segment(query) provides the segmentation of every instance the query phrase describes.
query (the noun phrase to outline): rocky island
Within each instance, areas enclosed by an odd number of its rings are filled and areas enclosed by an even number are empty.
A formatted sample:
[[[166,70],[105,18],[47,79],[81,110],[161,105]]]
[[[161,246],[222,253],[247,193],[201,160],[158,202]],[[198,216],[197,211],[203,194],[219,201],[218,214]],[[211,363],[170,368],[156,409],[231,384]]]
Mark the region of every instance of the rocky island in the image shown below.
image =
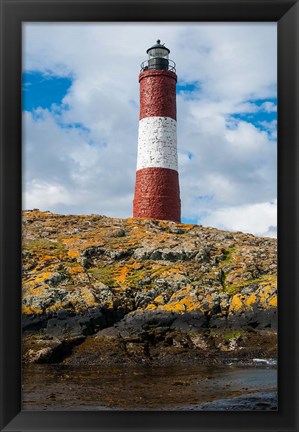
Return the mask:
[[[228,361],[275,358],[277,346],[277,260],[276,239],[261,238],[239,232],[227,232],[212,228],[148,219],[119,219],[96,215],[72,216],[34,210],[23,212],[23,246],[22,250],[23,276],[22,322],[23,326],[23,359],[25,363],[59,363],[67,365],[92,365],[145,364],[156,365],[224,363]]]

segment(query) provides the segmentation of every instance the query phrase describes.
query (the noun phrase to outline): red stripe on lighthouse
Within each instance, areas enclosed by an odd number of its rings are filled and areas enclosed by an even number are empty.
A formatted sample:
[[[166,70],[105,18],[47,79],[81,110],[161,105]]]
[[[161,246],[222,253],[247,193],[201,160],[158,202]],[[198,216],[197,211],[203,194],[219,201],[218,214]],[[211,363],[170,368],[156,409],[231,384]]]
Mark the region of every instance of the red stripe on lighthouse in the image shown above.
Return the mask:
[[[169,220],[177,222],[180,222],[180,218],[181,210],[178,171],[166,168],[144,168],[136,172],[135,195],[133,205],[133,217],[138,218],[152,218],[162,220]]]
[[[141,72],[139,76],[140,88],[140,119],[153,116],[168,117],[176,120],[176,83],[177,79],[176,74],[170,71],[162,70],[150,70]]]

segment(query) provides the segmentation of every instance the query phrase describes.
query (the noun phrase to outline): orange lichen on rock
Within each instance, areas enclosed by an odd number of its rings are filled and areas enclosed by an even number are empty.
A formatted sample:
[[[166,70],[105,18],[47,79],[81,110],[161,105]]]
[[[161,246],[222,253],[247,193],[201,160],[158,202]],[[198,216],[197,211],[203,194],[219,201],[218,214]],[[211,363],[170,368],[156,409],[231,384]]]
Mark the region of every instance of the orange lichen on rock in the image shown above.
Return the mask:
[[[119,275],[115,276],[115,280],[120,283],[123,284],[125,282],[127,274],[129,273],[130,269],[130,267],[124,265],[121,269]]]
[[[244,301],[244,303],[247,307],[251,308],[250,307],[257,302],[257,296],[255,294],[251,294],[251,295],[247,297]]]
[[[85,302],[87,306],[91,307],[92,306],[96,306],[97,304],[94,296],[89,289],[85,288],[82,288],[81,290],[81,294],[84,299]]]
[[[33,310],[53,311],[65,308],[76,311],[103,305],[115,306],[127,310],[159,310],[179,312],[194,311],[211,314],[241,313],[246,310],[275,308],[277,304],[276,270],[277,260],[275,239],[261,239],[248,234],[232,233],[207,227],[148,219],[133,219],[109,218],[97,215],[61,215],[37,211],[25,211],[23,215],[23,301],[26,314]]]
[[[187,286],[187,287],[173,294],[167,304],[163,304],[164,302],[162,295],[158,297],[153,301],[155,302],[148,305],[146,309],[151,309],[159,308],[159,310],[175,312],[180,313],[190,311],[200,310],[200,304],[195,294],[191,288]]]
[[[243,297],[239,294],[235,294],[237,295],[234,295],[231,301],[229,309],[229,313],[231,314],[235,312],[238,312],[243,309],[244,305],[241,299]]]
[[[76,266],[72,266],[68,268],[68,271],[70,275],[75,275],[79,274],[83,272],[83,267],[80,265],[74,265]]]
[[[33,306],[27,307],[29,306],[22,305],[22,313],[25,314],[29,315],[36,314],[41,314],[43,312],[41,308]]]
[[[260,304],[265,308],[269,307],[269,300],[272,296],[272,295],[276,293],[276,287],[271,285],[267,285],[263,287],[258,291],[259,300]]]
[[[268,300],[268,306],[272,308],[272,307],[275,308],[277,307],[277,295],[275,295],[271,297]]]

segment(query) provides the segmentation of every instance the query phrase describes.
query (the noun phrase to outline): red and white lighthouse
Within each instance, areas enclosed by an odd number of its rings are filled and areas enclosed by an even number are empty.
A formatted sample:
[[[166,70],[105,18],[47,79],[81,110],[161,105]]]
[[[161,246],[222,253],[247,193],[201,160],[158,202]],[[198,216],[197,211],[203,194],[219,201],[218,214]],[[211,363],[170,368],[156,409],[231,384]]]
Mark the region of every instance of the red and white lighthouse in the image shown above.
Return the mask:
[[[178,168],[176,114],[176,86],[177,78],[174,62],[169,59],[170,50],[163,45],[159,41],[147,50],[148,60],[142,63],[139,77],[140,87],[140,114],[138,140],[138,150],[135,192],[133,204],[133,218],[150,218],[180,222],[181,214]]]

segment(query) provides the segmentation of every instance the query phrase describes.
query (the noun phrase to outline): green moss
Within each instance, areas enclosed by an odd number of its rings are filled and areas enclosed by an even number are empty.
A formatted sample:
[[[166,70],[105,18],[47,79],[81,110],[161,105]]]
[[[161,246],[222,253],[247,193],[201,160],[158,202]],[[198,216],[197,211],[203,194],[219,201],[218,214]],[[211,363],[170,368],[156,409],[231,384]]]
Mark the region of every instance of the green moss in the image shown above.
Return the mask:
[[[228,342],[233,339],[241,336],[243,332],[239,330],[232,330],[224,333],[223,336],[224,340]]]
[[[50,255],[55,256],[65,255],[67,251],[63,243],[59,242],[60,241],[55,242],[45,239],[37,239],[24,243],[23,246],[23,250],[27,251],[27,252],[35,254],[36,253],[40,254],[43,253]]]
[[[248,280],[235,285],[226,285],[225,288],[225,292],[226,292],[231,295],[233,295],[237,293],[243,288],[252,284],[261,282],[268,278],[267,274],[266,276],[262,276],[259,278],[250,279]]]
[[[41,339],[45,339],[45,337],[46,337],[44,332],[43,331],[39,331],[37,332],[33,334],[32,334],[31,338],[35,340],[35,339],[39,340]]]
[[[226,278],[226,274],[222,269],[221,273],[220,282],[223,288],[224,287],[225,287]]]
[[[163,273],[168,271],[174,267],[171,265],[165,265],[167,266],[162,266],[159,268],[155,268],[157,269],[152,270],[151,275],[154,276],[158,276]]]
[[[225,292],[230,295],[234,295],[238,293],[241,289],[241,285],[231,285],[229,286],[225,286],[224,289]]]
[[[221,262],[226,265],[227,264],[232,261],[232,255],[235,249],[235,247],[229,247],[229,249],[228,247],[224,253],[225,257],[223,261]]]
[[[111,266],[106,265],[108,266],[96,267],[92,268],[88,270],[88,273],[97,280],[102,283],[112,288],[118,286],[118,285],[114,278],[114,268]]]
[[[149,278],[150,280],[147,284],[148,288],[154,286],[155,282],[156,279],[163,273],[167,271],[173,267],[171,266],[162,266],[158,268],[156,267],[156,263],[149,262],[147,267],[143,266],[142,268],[138,269],[130,270],[130,271],[126,277],[126,284],[130,285],[132,287],[137,287],[139,283],[145,279]]]
[[[210,329],[210,336],[212,336],[214,338],[219,338],[223,340],[228,342],[233,339],[241,336],[246,333],[245,332],[244,330],[238,330],[228,329],[230,330],[224,329]]]
[[[151,279],[152,277],[152,273],[153,275],[152,269],[144,268],[146,269],[134,270],[135,271],[129,273],[126,279],[126,283],[131,287],[137,287],[139,283],[143,280],[148,278]],[[147,284],[148,288],[153,286],[153,282],[154,281],[150,280]]]

